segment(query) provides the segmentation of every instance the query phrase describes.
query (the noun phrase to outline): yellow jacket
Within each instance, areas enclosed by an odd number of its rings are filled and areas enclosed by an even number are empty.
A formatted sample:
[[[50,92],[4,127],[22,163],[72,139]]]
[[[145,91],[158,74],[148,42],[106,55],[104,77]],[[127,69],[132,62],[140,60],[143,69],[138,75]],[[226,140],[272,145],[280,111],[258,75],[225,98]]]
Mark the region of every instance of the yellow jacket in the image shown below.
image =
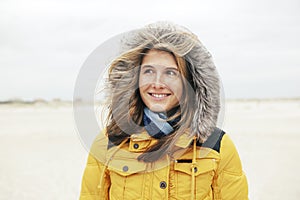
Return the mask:
[[[144,200],[148,199],[161,200],[189,199],[206,200],[248,200],[248,187],[246,177],[242,170],[240,159],[235,147],[228,135],[223,132],[218,136],[213,145],[198,144],[195,139],[183,135],[176,144],[177,146],[186,149],[176,152],[180,157],[175,160],[169,158],[168,156],[154,163],[149,163],[139,162],[136,158],[150,146],[154,144],[156,140],[152,138],[145,132],[138,134],[133,134],[129,140],[122,143],[117,147],[107,148],[108,141],[104,134],[100,134],[95,141],[91,149],[82,181],[80,200]],[[209,138],[216,137],[212,134]]]

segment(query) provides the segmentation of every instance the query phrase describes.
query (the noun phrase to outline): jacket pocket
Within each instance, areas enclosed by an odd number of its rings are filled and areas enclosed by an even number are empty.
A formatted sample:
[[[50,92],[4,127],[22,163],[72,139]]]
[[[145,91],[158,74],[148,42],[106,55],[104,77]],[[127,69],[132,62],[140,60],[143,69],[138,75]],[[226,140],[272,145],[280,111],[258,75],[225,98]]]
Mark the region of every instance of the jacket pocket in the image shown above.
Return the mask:
[[[212,194],[211,187],[213,179],[214,173],[215,175],[216,164],[214,159],[197,159],[195,169],[192,168],[192,160],[178,160],[174,163],[175,179],[175,188],[179,199],[190,198],[191,191],[193,174],[192,176],[192,169],[195,173],[195,191],[197,199],[202,199],[206,198]]]
[[[126,200],[130,200],[134,199],[136,200],[143,199],[144,174],[146,168],[146,164],[142,162],[137,161],[136,159],[120,158],[115,158],[108,164],[108,169],[110,173],[111,184],[110,191],[110,199]]]

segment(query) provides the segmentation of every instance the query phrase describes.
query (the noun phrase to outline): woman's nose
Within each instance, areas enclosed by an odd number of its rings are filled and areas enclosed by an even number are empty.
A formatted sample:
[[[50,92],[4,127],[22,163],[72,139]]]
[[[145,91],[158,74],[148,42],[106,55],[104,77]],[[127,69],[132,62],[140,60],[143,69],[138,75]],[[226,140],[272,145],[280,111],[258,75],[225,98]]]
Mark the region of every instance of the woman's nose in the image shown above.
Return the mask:
[[[163,81],[163,76],[162,75],[158,73],[159,74],[156,74],[155,78],[152,84],[153,87],[158,88],[164,88],[165,86],[164,79]]]

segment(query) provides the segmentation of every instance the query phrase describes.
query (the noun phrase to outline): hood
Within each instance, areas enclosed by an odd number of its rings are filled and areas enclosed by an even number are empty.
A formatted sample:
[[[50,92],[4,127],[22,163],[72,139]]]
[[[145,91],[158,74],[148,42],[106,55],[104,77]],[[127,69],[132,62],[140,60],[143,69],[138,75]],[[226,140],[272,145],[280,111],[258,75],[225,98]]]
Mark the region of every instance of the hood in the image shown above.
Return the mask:
[[[144,28],[133,31],[129,33],[123,38],[122,43],[123,44],[122,51],[127,52],[139,49],[145,49],[145,47],[160,47],[165,48],[185,59],[191,76],[189,82],[194,91],[194,113],[192,117],[193,118],[190,130],[191,130],[191,134],[197,136],[201,141],[205,141],[212,132],[216,126],[217,121],[220,108],[220,86],[218,74],[211,55],[199,40],[192,32],[185,28],[168,22],[159,22],[149,25]],[[123,62],[120,64],[122,68],[130,67],[130,65]],[[130,79],[123,80],[125,84],[133,84]],[[123,95],[130,96],[131,91],[128,90],[128,93]],[[120,106],[123,102],[119,102]],[[128,101],[123,103],[128,103]]]

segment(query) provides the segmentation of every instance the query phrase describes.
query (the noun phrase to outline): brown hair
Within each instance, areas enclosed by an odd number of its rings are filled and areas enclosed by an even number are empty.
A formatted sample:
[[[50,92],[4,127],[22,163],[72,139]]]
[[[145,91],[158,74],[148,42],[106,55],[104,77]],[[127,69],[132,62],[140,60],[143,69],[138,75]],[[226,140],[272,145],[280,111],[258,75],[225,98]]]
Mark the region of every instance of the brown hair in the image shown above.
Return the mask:
[[[191,124],[193,113],[193,105],[192,100],[188,97],[193,96],[188,94],[191,89],[189,80],[191,80],[187,65],[188,65],[187,61],[182,57],[173,52],[164,44],[158,44],[156,45],[147,45],[144,49],[139,48],[133,49],[124,53],[112,62],[109,69],[109,77],[108,81],[110,85],[110,92],[112,92],[111,99],[109,99],[109,110],[107,122],[107,134],[112,145],[119,145],[121,142],[130,137],[131,134],[143,131],[142,124],[143,110],[145,106],[139,93],[138,82],[140,66],[144,57],[149,50],[153,49],[167,52],[174,56],[180,73],[181,75],[184,88],[184,92],[181,100],[180,101],[180,109],[170,118],[172,119],[181,115],[181,120],[177,123],[175,132],[158,140],[158,143],[151,147],[143,154],[138,159],[147,162],[152,162],[158,159],[167,153],[171,153],[175,143],[180,136],[187,131]],[[128,100],[128,107],[124,107],[122,101]],[[130,79],[129,84],[127,79]]]

